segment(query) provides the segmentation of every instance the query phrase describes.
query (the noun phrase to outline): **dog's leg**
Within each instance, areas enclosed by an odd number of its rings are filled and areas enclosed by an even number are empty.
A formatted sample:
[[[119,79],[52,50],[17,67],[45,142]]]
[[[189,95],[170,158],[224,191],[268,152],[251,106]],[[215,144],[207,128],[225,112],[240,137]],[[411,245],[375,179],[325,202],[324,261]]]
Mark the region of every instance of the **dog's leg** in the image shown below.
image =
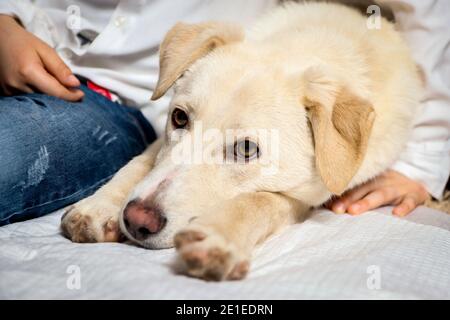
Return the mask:
[[[254,247],[283,226],[294,223],[299,215],[306,212],[307,208],[303,206],[297,201],[279,194],[263,192],[248,194],[243,194],[218,207],[216,211],[198,218],[193,221],[185,228],[176,234],[174,241],[179,254],[179,262],[183,272],[189,275],[207,280],[231,280],[242,279],[248,271],[251,254]]]
[[[65,213],[62,218],[61,228],[65,236],[75,242],[117,242],[121,235],[118,222],[118,218],[128,196],[134,187],[146,176],[153,166],[157,154],[162,144],[161,138],[150,146],[140,155],[132,159],[128,164],[118,171],[112,179],[92,195],[78,202],[69,208]]]

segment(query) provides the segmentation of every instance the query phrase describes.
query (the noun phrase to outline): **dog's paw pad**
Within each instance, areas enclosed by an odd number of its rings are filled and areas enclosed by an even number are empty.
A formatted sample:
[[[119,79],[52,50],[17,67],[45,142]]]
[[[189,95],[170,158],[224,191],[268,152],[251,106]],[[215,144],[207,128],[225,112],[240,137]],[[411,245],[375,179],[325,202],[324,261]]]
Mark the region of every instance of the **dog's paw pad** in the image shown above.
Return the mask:
[[[73,214],[67,214],[63,220],[62,219],[61,227],[63,234],[74,242],[85,243],[89,243],[96,242],[96,238],[94,233],[90,226],[92,224],[92,220],[90,216],[82,215],[79,213],[72,211]]]
[[[248,272],[250,266],[248,261],[242,261],[235,266],[231,272],[228,277],[229,280],[239,280],[244,278]]]
[[[198,269],[202,269],[205,264],[207,264],[208,258],[208,252],[204,250],[187,250],[181,254],[182,258],[186,264],[188,268],[192,271],[194,271]]]
[[[66,237],[74,242],[83,243],[106,242],[115,242],[120,241],[122,236],[117,219],[119,215],[118,209],[113,207],[97,206],[93,205],[92,202],[87,202],[88,198],[68,208],[61,218],[61,228],[62,232]]]
[[[249,263],[232,244],[228,243],[224,238],[217,234],[193,230],[186,230],[178,233],[175,237],[175,244],[179,254],[183,267],[182,271],[188,275],[210,281],[235,280],[244,278],[248,271],[249,267]]]
[[[121,234],[118,221],[116,221],[111,219],[109,220],[103,224],[104,240],[106,242],[117,242],[121,240]]]
[[[189,230],[187,231],[182,231],[177,234],[176,235],[174,239],[175,246],[177,249],[181,248],[181,247],[191,243],[204,240],[206,238],[206,234],[202,232],[198,231]]]

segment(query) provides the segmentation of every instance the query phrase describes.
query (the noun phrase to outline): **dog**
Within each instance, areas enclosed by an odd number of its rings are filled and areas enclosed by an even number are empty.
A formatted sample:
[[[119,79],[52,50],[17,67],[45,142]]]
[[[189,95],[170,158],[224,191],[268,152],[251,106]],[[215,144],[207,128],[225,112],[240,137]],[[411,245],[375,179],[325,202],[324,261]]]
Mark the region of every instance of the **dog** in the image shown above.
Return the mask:
[[[408,138],[421,95],[422,86],[418,71],[407,46],[390,22],[380,17],[381,28],[368,28],[367,18],[355,10],[339,4],[325,3],[284,4],[269,12],[247,30],[233,24],[210,22],[195,24],[177,23],[167,34],[160,47],[160,76],[151,99],[157,99],[173,89],[165,133],[142,154],[133,159],[93,195],[76,203],[63,215],[61,227],[64,234],[74,242],[118,242],[122,234],[140,246],[153,249],[176,247],[180,270],[190,276],[214,281],[243,279],[249,271],[252,250],[283,227],[303,220],[311,208],[324,204],[327,200],[375,177],[387,169],[397,158]],[[214,130],[222,135],[229,129],[242,130],[224,143],[209,143],[206,153],[215,159],[228,159],[227,163],[211,162],[179,163],[173,155],[176,151],[192,145],[192,133],[201,126],[203,132]],[[268,136],[254,134],[259,128],[275,130],[279,143],[268,143]],[[278,156],[268,149],[275,144]],[[265,173],[268,167],[277,169]]]

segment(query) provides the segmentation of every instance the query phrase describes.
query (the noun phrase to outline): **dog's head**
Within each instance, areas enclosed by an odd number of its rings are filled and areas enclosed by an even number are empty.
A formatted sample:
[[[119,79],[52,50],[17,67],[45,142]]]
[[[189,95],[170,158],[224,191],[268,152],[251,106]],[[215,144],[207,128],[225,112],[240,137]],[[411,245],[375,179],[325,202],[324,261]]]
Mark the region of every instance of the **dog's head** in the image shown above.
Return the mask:
[[[145,247],[162,248],[171,246],[174,233],[200,215],[214,214],[224,201],[229,201],[241,193],[264,191],[284,193],[312,206],[321,204],[332,194],[340,194],[346,189],[362,162],[373,120],[373,110],[369,103],[356,96],[325,67],[306,63],[297,69],[287,60],[289,56],[283,49],[269,44],[245,41],[243,30],[232,25],[220,23],[186,24],[179,23],[169,31],[160,47],[160,77],[152,99],[159,99],[170,87],[174,89],[163,144],[157,157],[155,167],[133,191],[120,219],[122,230],[127,236]]]

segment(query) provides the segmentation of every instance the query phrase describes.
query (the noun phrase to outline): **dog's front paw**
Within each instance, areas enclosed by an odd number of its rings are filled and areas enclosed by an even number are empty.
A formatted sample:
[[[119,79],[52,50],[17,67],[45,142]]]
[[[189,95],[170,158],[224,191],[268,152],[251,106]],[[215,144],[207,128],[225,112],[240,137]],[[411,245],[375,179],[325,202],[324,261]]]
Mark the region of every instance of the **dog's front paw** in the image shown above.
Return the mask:
[[[175,246],[178,251],[181,263],[182,271],[188,275],[210,281],[233,280],[238,280],[244,278],[248,271],[249,267],[249,259],[237,249],[235,245],[227,241],[223,236],[216,232],[200,228],[196,229],[186,229],[177,233],[174,240]]]
[[[94,195],[78,202],[74,205],[68,208],[62,217],[61,222],[61,230],[65,236],[75,242],[83,243],[104,242],[118,242],[123,237],[120,231],[118,219],[121,208],[112,204],[107,201],[96,199]]]

